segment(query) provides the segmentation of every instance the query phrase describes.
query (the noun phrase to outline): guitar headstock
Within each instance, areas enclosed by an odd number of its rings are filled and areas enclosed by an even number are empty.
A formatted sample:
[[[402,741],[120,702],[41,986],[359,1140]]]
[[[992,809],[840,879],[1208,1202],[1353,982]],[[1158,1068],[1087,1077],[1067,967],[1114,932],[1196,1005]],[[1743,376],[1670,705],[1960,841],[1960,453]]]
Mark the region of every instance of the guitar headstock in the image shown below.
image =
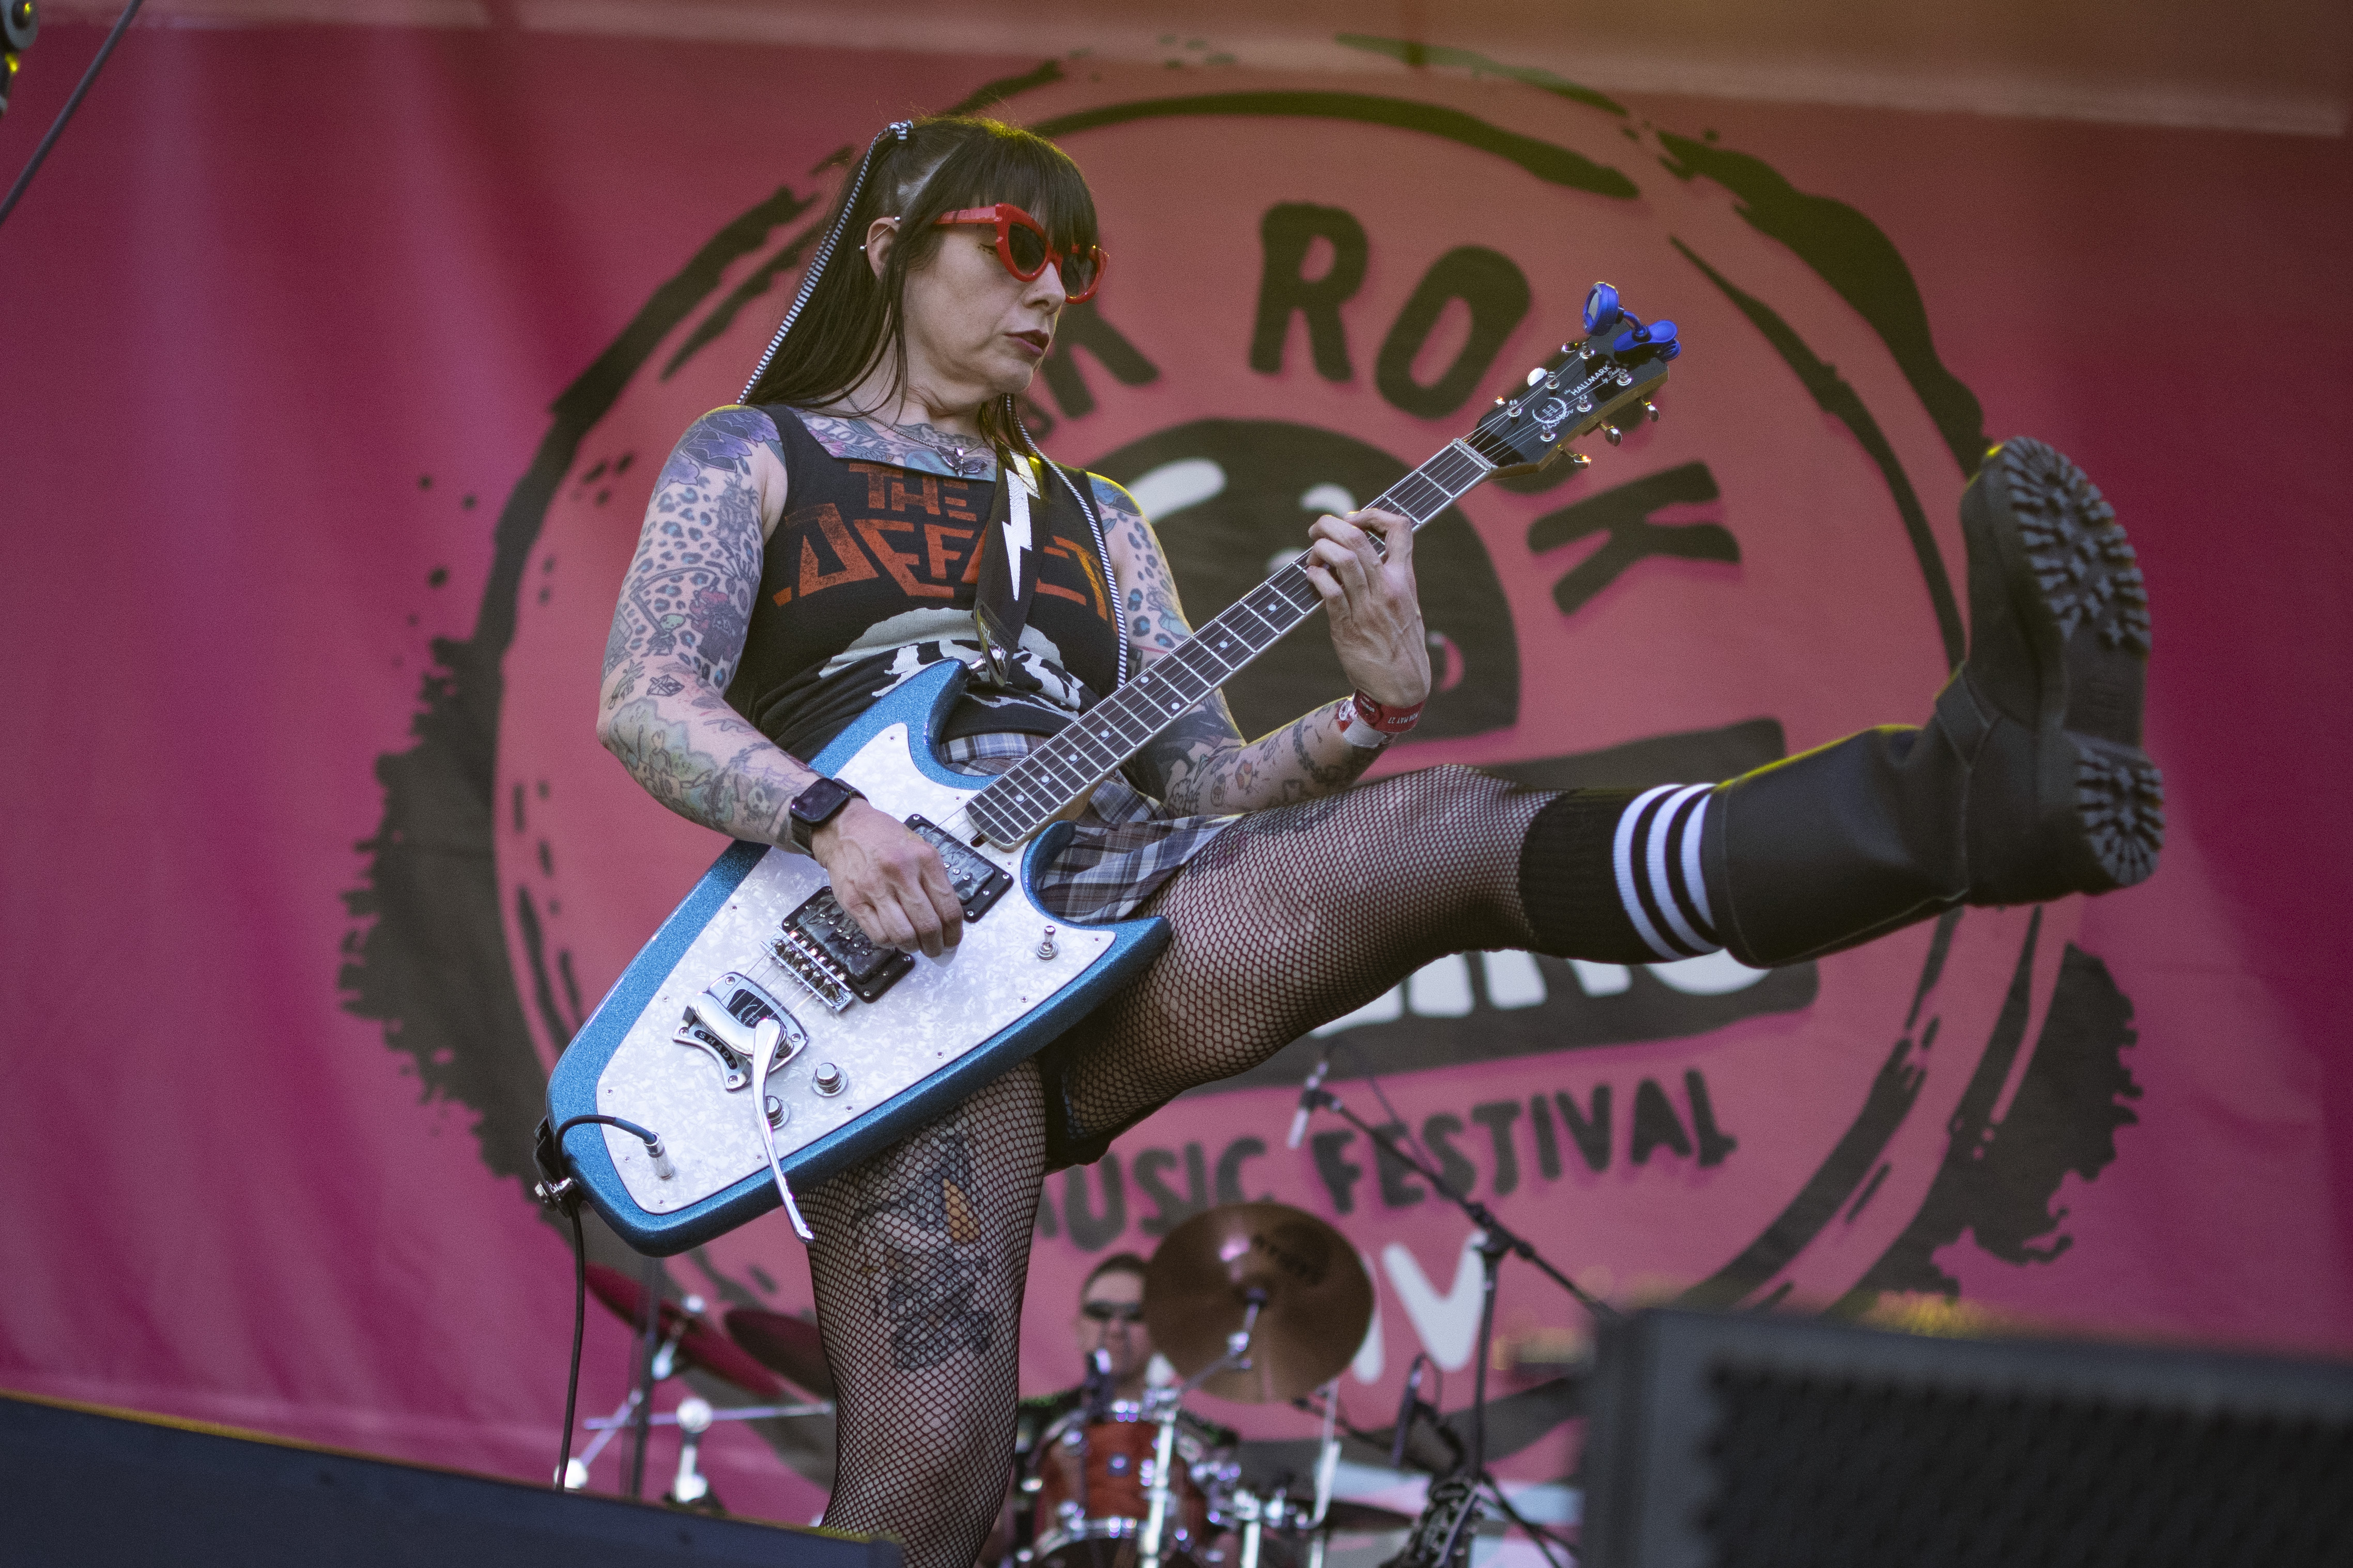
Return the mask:
[[[1624,310],[1614,287],[1598,281],[1588,293],[1583,312],[1587,337],[1568,344],[1526,374],[1520,392],[1498,399],[1464,440],[1504,477],[1528,473],[1565,457],[1582,467],[1590,459],[1565,450],[1568,443],[1598,429],[1614,446],[1633,416],[1660,417],[1651,397],[1667,377],[1666,364],[1682,352],[1673,321],[1644,321]]]

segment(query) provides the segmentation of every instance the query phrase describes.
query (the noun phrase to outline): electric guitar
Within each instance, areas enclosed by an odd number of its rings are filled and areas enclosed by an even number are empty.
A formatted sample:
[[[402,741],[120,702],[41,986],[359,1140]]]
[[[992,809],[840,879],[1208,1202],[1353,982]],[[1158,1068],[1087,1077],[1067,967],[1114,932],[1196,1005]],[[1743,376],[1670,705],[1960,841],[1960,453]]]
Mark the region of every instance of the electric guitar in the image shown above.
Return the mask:
[[[1320,607],[1320,596],[1294,561],[1003,773],[981,778],[940,763],[933,740],[965,679],[963,666],[944,660],[881,699],[813,760],[815,768],[852,785],[938,848],[965,915],[962,945],[939,962],[873,945],[838,902],[814,860],[772,846],[740,841],[725,851],[629,965],[564,1053],[551,1079],[541,1162],[554,1175],[567,1166],[598,1212],[630,1246],[653,1256],[681,1252],[784,1203],[806,1238],[790,1182],[814,1183],[903,1136],[1041,1048],[1145,966],[1168,938],[1156,917],[1084,926],[1057,921],[1035,901],[1032,882],[1071,829],[1060,818],[1151,740]],[[1680,348],[1672,321],[1641,322],[1598,283],[1584,306],[1585,339],[1565,345],[1457,438],[1370,503],[1423,525],[1483,480],[1560,461],[1588,464],[1565,444],[1599,428],[1614,446],[1629,411],[1658,416],[1650,401]]]

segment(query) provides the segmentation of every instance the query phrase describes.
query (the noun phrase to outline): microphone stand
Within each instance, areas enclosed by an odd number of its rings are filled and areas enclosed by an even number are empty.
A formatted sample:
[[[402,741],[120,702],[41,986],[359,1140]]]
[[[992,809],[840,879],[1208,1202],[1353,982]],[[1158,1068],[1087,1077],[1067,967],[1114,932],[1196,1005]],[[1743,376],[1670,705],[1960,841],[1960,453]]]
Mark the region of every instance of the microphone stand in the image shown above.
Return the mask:
[[[1347,1108],[1337,1095],[1319,1084],[1304,1091],[1303,1100],[1330,1110],[1368,1139],[1379,1157],[1390,1157],[1423,1178],[1431,1189],[1461,1209],[1481,1231],[1479,1252],[1482,1266],[1482,1312],[1477,1340],[1472,1410],[1472,1435],[1465,1468],[1495,1496],[1504,1515],[1535,1538],[1538,1533],[1514,1509],[1485,1466],[1486,1388],[1500,1263],[1507,1255],[1524,1258],[1571,1296],[1597,1323],[1623,1323],[1624,1315],[1576,1283],[1482,1203],[1453,1190],[1426,1161]]]

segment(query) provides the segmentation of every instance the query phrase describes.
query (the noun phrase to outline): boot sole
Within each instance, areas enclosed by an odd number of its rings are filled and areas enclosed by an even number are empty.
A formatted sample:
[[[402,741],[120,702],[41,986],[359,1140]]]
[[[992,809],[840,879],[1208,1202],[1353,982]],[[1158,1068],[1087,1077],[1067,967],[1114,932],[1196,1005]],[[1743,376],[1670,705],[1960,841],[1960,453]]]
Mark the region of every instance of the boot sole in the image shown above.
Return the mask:
[[[2070,865],[2070,881],[2090,892],[2135,885],[2152,874],[2163,842],[2162,775],[2140,746],[2143,681],[2151,639],[2146,585],[2131,544],[2109,503],[2076,465],[2045,443],[2021,437],[1994,448],[1972,493],[1983,510],[1979,533],[2000,554],[2015,625],[2029,637],[2041,672],[2037,795],[2052,851]]]

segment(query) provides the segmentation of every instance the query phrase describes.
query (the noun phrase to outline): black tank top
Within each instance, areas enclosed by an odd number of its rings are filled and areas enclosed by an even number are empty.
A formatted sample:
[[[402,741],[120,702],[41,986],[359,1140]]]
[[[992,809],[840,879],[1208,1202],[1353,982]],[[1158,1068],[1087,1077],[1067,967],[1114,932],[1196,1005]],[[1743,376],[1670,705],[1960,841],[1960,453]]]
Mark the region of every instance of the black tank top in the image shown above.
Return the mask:
[[[1092,531],[1051,475],[1045,478],[1044,526],[1037,528],[1038,585],[1012,678],[1005,686],[987,682],[973,616],[981,534],[997,480],[954,479],[902,467],[838,459],[811,436],[792,408],[771,406],[785,456],[788,489],[786,513],[769,540],[741,664],[727,691],[729,703],[788,753],[807,761],[880,697],[940,659],[957,658],[974,673],[941,738],[995,731],[1052,734],[1116,684],[1120,630],[1108,570],[1095,550]]]

